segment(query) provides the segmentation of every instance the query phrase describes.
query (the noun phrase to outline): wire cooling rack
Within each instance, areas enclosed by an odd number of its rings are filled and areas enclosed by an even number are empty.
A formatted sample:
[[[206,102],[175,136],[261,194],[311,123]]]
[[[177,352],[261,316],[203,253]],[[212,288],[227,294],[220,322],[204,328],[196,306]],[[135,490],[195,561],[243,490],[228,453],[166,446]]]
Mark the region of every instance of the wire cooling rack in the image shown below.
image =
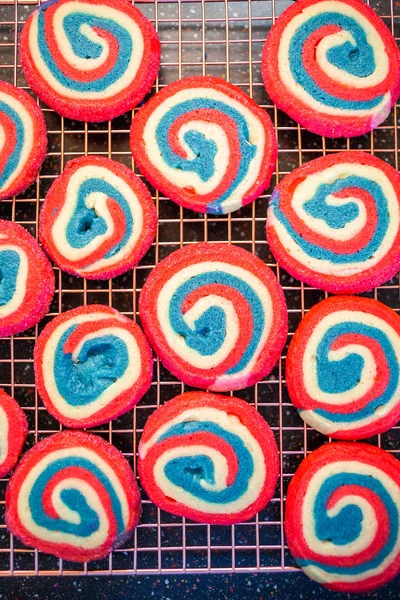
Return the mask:
[[[49,315],[36,327],[13,338],[0,340],[0,386],[16,398],[26,413],[29,423],[28,447],[61,428],[47,412],[35,390],[32,358],[35,341],[43,326],[56,314],[86,303],[100,303],[110,305],[139,322],[138,296],[145,279],[155,264],[182,245],[204,240],[232,242],[258,255],[273,269],[284,289],[289,309],[290,339],[304,313],[326,295],[322,292],[299,283],[277,267],[265,241],[265,218],[267,201],[274,186],[284,175],[305,162],[327,153],[343,150],[361,149],[376,155],[398,168],[398,135],[396,106],[384,124],[371,134],[350,140],[328,140],[306,132],[273,106],[262,85],[260,73],[260,55],[264,41],[274,20],[291,1],[252,0],[232,1],[217,0],[171,1],[137,1],[136,6],[154,23],[162,42],[162,67],[153,92],[179,78],[195,74],[220,76],[239,86],[267,111],[274,123],[279,144],[279,156],[270,189],[253,204],[228,216],[206,216],[183,209],[152,190],[159,215],[159,227],[155,243],[137,268],[111,281],[92,282],[70,276],[56,269],[56,291]],[[143,514],[139,526],[125,545],[106,559],[84,565],[66,562],[25,547],[7,531],[4,522],[4,497],[7,479],[0,480],[0,575],[75,575],[178,573],[261,571],[268,572],[297,570],[285,544],[283,525],[284,501],[288,483],[304,456],[323,442],[324,436],[305,426],[288,398],[284,378],[285,349],[282,359],[268,378],[255,386],[234,394],[255,405],[274,430],[280,453],[281,476],[273,500],[255,519],[246,523],[227,527],[196,524],[160,511],[143,495]],[[128,143],[131,114],[100,124],[85,124],[64,119],[42,105],[49,132],[49,152],[38,180],[21,197],[0,203],[0,217],[18,222],[36,236],[40,206],[50,185],[71,158],[87,154],[104,155],[134,168]],[[136,470],[137,445],[145,422],[158,405],[187,389],[156,361],[152,388],[134,410],[107,425],[93,430],[121,450]],[[28,90],[20,67],[18,47],[19,36],[24,22],[37,5],[35,0],[0,0],[0,78]],[[370,4],[384,20],[395,36],[400,36],[400,1],[371,0]],[[399,276],[369,294],[400,311]],[[400,452],[400,427],[367,441],[394,453]]]

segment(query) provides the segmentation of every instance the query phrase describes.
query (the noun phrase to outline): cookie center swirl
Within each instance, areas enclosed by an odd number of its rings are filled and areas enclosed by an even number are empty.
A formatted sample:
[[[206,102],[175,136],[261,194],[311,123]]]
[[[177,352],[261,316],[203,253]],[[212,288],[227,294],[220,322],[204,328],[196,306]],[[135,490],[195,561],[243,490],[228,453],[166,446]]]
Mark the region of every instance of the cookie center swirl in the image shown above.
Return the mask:
[[[132,235],[133,223],[131,209],[125,197],[115,186],[100,178],[93,178],[83,181],[78,190],[78,194],[74,212],[67,226],[66,238],[71,247],[80,249],[89,246],[92,241],[99,236],[105,237],[110,227],[110,216],[113,222],[118,218],[123,226],[110,238],[109,249],[103,247],[104,258],[110,258],[120,251],[126,244]]]
[[[248,482],[254,471],[253,459],[240,437],[225,430],[221,427],[211,422],[187,422],[174,426],[160,437],[159,441],[176,436],[190,436],[190,444],[198,443],[198,448],[191,448],[199,454],[177,456],[169,461],[164,467],[165,476],[175,485],[181,487],[192,495],[207,502],[218,503],[232,502],[241,497],[248,487]],[[216,443],[221,445],[219,451],[209,453],[201,449],[208,437],[214,438]],[[228,468],[226,473],[221,472],[221,463],[225,459]]]
[[[70,405],[75,406],[84,405],[94,401],[110,386],[123,376],[129,363],[128,351],[124,341],[115,335],[98,333],[100,335],[92,336],[83,333],[84,337],[79,340],[79,326],[72,326],[60,337],[54,357],[55,379],[60,393]],[[76,331],[72,345],[69,337]]]
[[[327,114],[363,116],[370,115],[385,115],[390,107],[390,75],[392,67],[386,49],[384,41],[373,23],[354,7],[339,1],[321,1],[302,9],[300,13],[293,17],[286,26],[281,35],[278,55],[279,77],[291,93],[311,108]]]
[[[324,221],[326,225],[323,230],[328,238],[339,239],[339,235],[346,237],[357,234],[366,224],[366,207],[362,203],[375,203],[375,209],[370,217],[375,218],[377,225],[371,238],[365,246],[355,252],[341,255],[326,248],[306,246],[311,253],[318,258],[332,260],[345,263],[370,259],[379,247],[387,231],[389,220],[387,201],[381,187],[377,183],[365,178],[352,175],[329,184],[322,184],[318,187],[314,196],[304,204],[304,209],[309,216],[312,228],[316,229],[317,222]],[[301,237],[294,231],[297,240],[301,242]]]
[[[115,80],[119,79],[127,70],[132,52],[132,39],[125,29],[118,24],[110,20],[79,12],[65,17],[62,22],[67,41],[76,58],[72,65],[79,64],[80,68],[84,67],[87,73],[90,73],[90,81],[83,81],[77,78],[67,77],[58,66],[51,53],[46,43],[44,11],[39,11],[39,49],[51,71],[60,83],[71,89],[75,89],[79,91],[93,91],[102,92],[110,86],[110,79]],[[114,48],[118,48],[118,55],[106,64],[109,70],[101,77],[98,64],[103,64],[102,72],[109,54],[109,48],[108,44],[112,44]]]
[[[299,27],[291,40],[289,54],[292,73],[297,83],[301,85],[309,94],[328,106],[339,108],[355,110],[366,110],[376,107],[383,99],[383,95],[367,100],[349,101],[331,94],[321,88],[309,73],[304,62],[304,56],[311,39],[317,35],[320,39],[324,33],[328,35],[317,47],[316,56],[319,65],[327,67],[327,75],[335,75],[337,70],[341,70],[352,76],[350,80],[368,78],[375,72],[376,66],[373,48],[368,43],[366,33],[355,19],[341,14],[331,12],[313,17]],[[329,68],[329,64],[336,68],[334,69]]]
[[[338,394],[338,402],[349,391],[353,390],[352,399],[364,391],[374,387],[374,375],[379,374],[379,389],[384,389],[374,398],[370,398],[368,404],[359,410],[345,414],[337,414],[334,418],[338,421],[356,421],[363,417],[367,417],[374,414],[379,407],[383,406],[391,399],[399,384],[399,371],[396,353],[388,336],[377,328],[355,322],[348,322],[332,326],[322,339],[317,352],[317,373],[318,385],[323,393],[330,394],[334,404],[334,397]],[[327,411],[316,409],[323,416],[330,416]]]
[[[361,504],[353,503],[352,498],[346,498],[346,494],[353,496],[359,492],[361,497],[363,488],[370,490],[382,501],[386,509],[394,515],[394,524],[398,521],[394,503],[381,483],[366,475],[346,473],[334,475],[324,482],[315,501],[316,535],[320,541],[344,548],[359,538],[364,528],[369,524],[376,533],[376,528]],[[386,549],[386,554],[393,548],[393,540]],[[341,502],[336,498],[338,489],[340,489]],[[361,572],[368,567],[362,565]],[[363,523],[364,515],[367,523]]]
[[[332,327],[324,336],[318,348],[316,360],[318,383],[322,392],[342,394],[355,388],[361,382],[366,361],[363,357],[363,347],[360,343],[364,342],[367,349],[369,340],[375,340],[384,353],[391,366],[395,368],[390,370],[390,377],[388,391],[394,392],[398,378],[398,369],[396,365],[396,356],[388,338],[384,333],[373,327],[354,322],[347,322]],[[369,408],[373,411],[375,406],[379,406],[379,398],[376,405]],[[345,417],[357,418],[355,414]],[[355,353],[358,345],[360,353]],[[368,358],[373,357],[372,351]],[[369,375],[372,369],[368,369]]]
[[[296,559],[300,566],[316,580],[328,582],[332,580],[349,581],[359,581],[379,573],[393,558],[394,553],[398,551],[399,511],[399,491],[394,481],[380,469],[362,462],[350,461],[333,463],[321,468],[311,479],[303,502],[302,515],[304,536],[310,550],[315,556],[311,559]]]
[[[106,4],[94,5],[76,1],[72,1],[61,4],[47,3],[34,14],[30,31],[29,40],[32,56],[43,75],[54,87],[56,91],[66,97],[86,99],[107,98],[119,93],[131,84],[137,73],[142,59],[144,45],[141,30],[132,17]]]
[[[88,496],[88,490],[85,485],[80,486],[78,478],[74,480],[68,476],[68,469],[78,469],[81,476],[88,476],[89,481],[94,477],[104,486],[111,501],[114,515],[118,524],[118,532],[123,533],[124,527],[121,506],[117,495],[110,481],[100,469],[92,462],[83,457],[72,456],[61,458],[49,464],[41,473],[33,485],[29,497],[29,505],[33,519],[37,525],[52,531],[58,531],[80,537],[87,538],[99,530],[101,517],[93,507],[93,503]],[[58,500],[57,505],[57,516],[49,514],[44,508],[44,497],[49,494],[52,487]],[[58,481],[64,470],[66,476],[61,486],[57,488],[54,484],[56,475]]]
[[[220,179],[221,175],[217,166],[217,155],[221,153],[224,145],[228,144],[230,163],[229,168],[233,175],[232,180],[216,201],[212,204],[213,212],[221,212],[220,205],[231,196],[246,176],[251,162],[257,151],[257,147],[251,143],[248,125],[242,114],[234,108],[223,102],[205,98],[197,98],[190,100],[186,100],[171,108],[161,119],[156,130],[157,142],[163,157],[169,167],[189,173],[195,173],[202,183]],[[232,152],[233,134],[234,136],[234,145],[238,147],[238,153]],[[196,185],[193,185],[193,193],[197,192]]]
[[[177,334],[183,336],[187,345],[205,357],[214,355],[219,352],[224,345],[233,346],[237,341],[238,330],[235,341],[229,339],[233,332],[234,327],[233,318],[237,323],[243,315],[242,310],[243,300],[248,304],[253,325],[252,334],[237,363],[227,371],[227,375],[237,373],[245,369],[254,354],[263,333],[265,322],[262,303],[257,294],[245,281],[228,273],[216,271],[194,276],[180,286],[172,297],[169,312],[169,317],[173,328]],[[230,291],[239,291],[240,297]],[[206,286],[217,286],[210,289]]]

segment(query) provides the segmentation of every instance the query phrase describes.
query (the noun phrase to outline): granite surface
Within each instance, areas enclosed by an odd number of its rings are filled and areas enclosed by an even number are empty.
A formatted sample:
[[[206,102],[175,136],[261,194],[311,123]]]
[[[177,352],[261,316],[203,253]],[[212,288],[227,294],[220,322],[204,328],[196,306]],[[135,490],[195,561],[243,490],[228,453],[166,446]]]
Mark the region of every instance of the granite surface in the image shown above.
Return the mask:
[[[290,574],[253,574],[172,576],[88,577],[63,577],[18,578],[0,581],[0,600],[63,600],[67,598],[73,600],[120,600],[124,599],[135,600],[221,600],[357,600],[369,599],[380,600],[396,600],[400,598],[400,586],[397,580],[370,594],[343,594],[331,592],[314,583],[301,573]]]

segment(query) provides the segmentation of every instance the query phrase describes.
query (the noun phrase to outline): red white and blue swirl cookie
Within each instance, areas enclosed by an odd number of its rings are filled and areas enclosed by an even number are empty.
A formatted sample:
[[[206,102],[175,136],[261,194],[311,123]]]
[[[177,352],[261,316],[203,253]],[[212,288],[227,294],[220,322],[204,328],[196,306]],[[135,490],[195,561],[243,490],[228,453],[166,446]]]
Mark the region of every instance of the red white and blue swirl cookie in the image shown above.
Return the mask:
[[[341,439],[357,439],[370,437],[388,430],[400,420],[400,318],[393,310],[376,300],[351,296],[335,296],[327,299],[316,305],[307,313],[293,337],[288,351],[286,363],[286,380],[290,397],[305,422],[324,434]]]
[[[7,394],[4,390],[0,389],[0,478],[2,478],[10,472],[15,466],[20,455],[27,436],[28,428],[27,420],[25,414],[16,401]]]
[[[303,461],[289,485],[286,503],[285,532],[289,548],[297,563],[310,578],[333,590],[341,592],[368,592],[388,582],[400,572],[400,463],[395,457],[380,448],[361,443],[342,442],[327,444],[314,451]]]
[[[82,428],[93,427],[109,421],[128,411],[140,400],[150,387],[152,378],[153,362],[151,349],[141,329],[131,320],[110,307],[99,305],[91,305],[79,307],[61,314],[52,320],[44,329],[38,339],[34,353],[34,363],[37,389],[48,411],[64,425],[73,428]]]
[[[38,323],[47,313],[54,294],[55,280],[52,266],[34,238],[21,225],[8,221],[0,220],[0,337],[12,335],[26,330]]]
[[[26,545],[68,561],[83,562],[103,558],[127,539],[138,522],[141,511],[141,499],[136,480],[127,460],[116,448],[99,437],[79,431],[64,431],[44,439],[25,454],[11,478],[6,491],[6,513],[5,518],[8,529]]]
[[[42,112],[31,96],[24,91],[0,80],[0,199],[10,198],[24,191],[36,178],[46,155],[47,143],[47,131],[45,121]]]
[[[267,38],[262,57],[262,75],[268,94],[278,107],[311,132],[330,137],[352,137],[371,131],[387,118],[400,93],[400,54],[395,40],[387,27],[372,9],[359,0],[298,0],[286,9],[273,26]]]
[[[142,325],[153,348],[163,363],[172,373],[186,384],[215,391],[227,391],[240,389],[253,385],[269,373],[277,362],[287,337],[287,309],[282,289],[272,271],[258,258],[247,251],[229,244],[197,243],[178,250],[159,263],[151,273],[142,289],[139,300],[139,309]]]
[[[258,512],[263,509],[273,496],[279,474],[278,453],[273,434],[269,426],[256,409],[241,399],[202,392],[188,392],[174,398],[156,410],[146,422],[138,449],[138,470],[141,482],[150,499],[162,510],[200,522],[226,525],[251,519]]]
[[[89,279],[108,279],[125,272],[137,265],[153,242],[157,227],[157,213],[148,189],[130,169],[123,165],[109,159],[97,156],[84,156],[68,162],[64,171],[55,181],[47,194],[40,216],[40,237],[42,245],[53,260],[64,271]]]
[[[400,268],[400,177],[397,171],[378,158],[361,152],[342,152],[316,159],[290,173],[274,191],[268,208],[267,225],[267,239],[271,250],[279,264],[294,277],[318,288],[334,293],[362,293],[391,279]]]
[[[258,198],[268,186],[275,166],[277,147],[273,126],[267,113],[240,89],[219,78],[198,76],[187,78],[168,85],[141,108],[133,119],[131,130],[131,148],[135,161],[148,180],[167,197],[180,205],[196,211],[214,214],[228,213],[238,209]]]
[[[123,114],[138,104],[150,90],[156,78],[160,63],[160,44],[156,33],[150,22],[126,0],[49,0],[41,5],[31,14],[22,30],[20,47],[21,63],[26,80],[34,92],[50,107],[63,116],[76,120],[94,122],[104,121]]]

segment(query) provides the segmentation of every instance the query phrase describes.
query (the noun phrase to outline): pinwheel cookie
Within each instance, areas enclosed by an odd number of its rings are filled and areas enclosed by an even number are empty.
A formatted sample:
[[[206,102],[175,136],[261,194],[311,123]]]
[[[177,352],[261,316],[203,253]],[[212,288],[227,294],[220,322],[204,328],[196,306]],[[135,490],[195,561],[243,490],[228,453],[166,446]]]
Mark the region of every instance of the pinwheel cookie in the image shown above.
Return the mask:
[[[362,152],[341,152],[313,160],[287,175],[273,192],[268,210],[267,221],[267,239],[271,250],[279,264],[294,277],[311,285],[333,293],[360,293],[382,284],[392,278],[400,269],[400,177],[397,171],[380,159]]]
[[[79,431],[64,431],[44,439],[25,454],[11,478],[6,491],[6,513],[5,518],[8,529],[26,545],[68,561],[81,562],[103,558],[127,539],[139,520],[141,509],[140,495],[133,472],[124,456],[114,447],[99,437]]]
[[[28,426],[25,414],[16,401],[0,388],[0,479],[8,474],[15,466],[21,453],[28,431]]]
[[[46,196],[40,217],[40,237],[43,247],[62,270],[89,279],[108,279],[124,273],[135,266],[148,250],[155,236],[158,221],[155,207],[150,194],[146,187],[130,169],[123,165],[107,158],[96,156],[85,156],[68,162],[64,171],[54,182]]]
[[[297,563],[310,578],[333,590],[341,592],[368,592],[388,582],[400,572],[400,530],[399,523],[400,501],[400,463],[394,456],[379,448],[361,443],[342,442],[327,444],[312,453],[303,461],[289,485],[286,502],[285,531],[289,548]]]
[[[34,353],[34,361],[37,389],[48,411],[63,424],[71,428],[92,427],[111,420],[126,412],[143,397],[150,387],[153,366],[151,349],[141,329],[131,320],[110,307],[99,305],[91,305],[79,307],[61,314],[52,320],[43,330],[36,345]]]
[[[253,385],[269,373],[276,364],[287,337],[287,310],[283,292],[272,271],[258,258],[247,251],[229,244],[198,243],[176,251],[158,264],[146,281],[139,298],[139,308],[142,325],[153,348],[167,368],[177,377],[189,385],[216,391],[226,391],[240,389]]]
[[[46,155],[47,143],[47,130],[43,114],[34,99],[26,92],[0,80],[0,199],[10,198],[24,191],[36,178]]]
[[[42,4],[31,14],[22,30],[20,47],[21,63],[26,80],[34,92],[50,107],[63,116],[82,121],[97,122],[107,120],[123,114],[138,104],[150,90],[158,73],[160,61],[160,44],[156,33],[150,22],[128,0],[50,0]]]
[[[272,497],[276,486],[279,468],[277,447],[271,429],[255,408],[240,399],[202,392],[189,392],[176,397],[159,408],[150,417],[145,425],[138,451],[139,455],[138,468],[141,482],[152,501],[163,510],[201,522],[225,525],[250,519],[266,505]]]
[[[219,78],[211,77],[190,77],[168,85],[141,108],[133,119],[131,130],[131,149],[136,162],[147,179],[166,196],[181,205],[192,210],[214,214],[229,213],[253,201],[267,188],[275,166],[277,149],[276,138],[272,123],[266,112],[241,90]]]
[[[278,107],[310,131],[330,137],[349,137],[363,134],[375,128],[386,119],[400,92],[400,54],[395,40],[388,28],[372,9],[360,0],[298,0],[288,7],[276,21],[267,38],[262,57],[262,73],[267,92]]]
[[[400,318],[392,309],[372,299],[349,296],[335,296],[327,299],[316,305],[308,312],[293,336],[287,355],[286,366],[286,378],[289,394],[304,421],[323,433],[335,438],[352,440],[369,437],[385,431],[396,425],[400,418]]]
[[[55,280],[52,266],[34,238],[21,225],[8,221],[0,220],[0,337],[19,333],[37,324],[47,313],[54,293],[55,285]]]

